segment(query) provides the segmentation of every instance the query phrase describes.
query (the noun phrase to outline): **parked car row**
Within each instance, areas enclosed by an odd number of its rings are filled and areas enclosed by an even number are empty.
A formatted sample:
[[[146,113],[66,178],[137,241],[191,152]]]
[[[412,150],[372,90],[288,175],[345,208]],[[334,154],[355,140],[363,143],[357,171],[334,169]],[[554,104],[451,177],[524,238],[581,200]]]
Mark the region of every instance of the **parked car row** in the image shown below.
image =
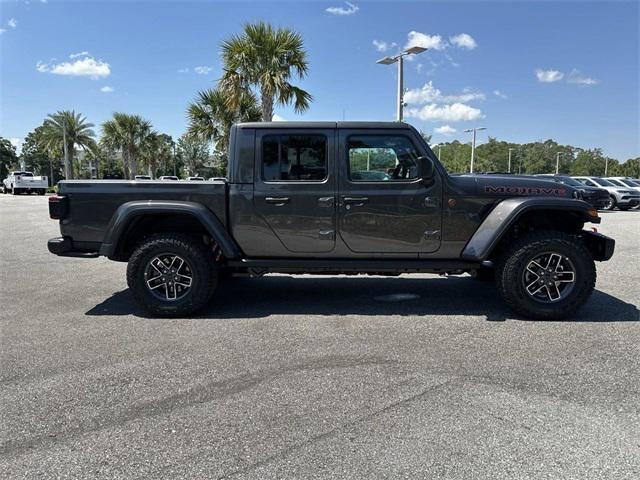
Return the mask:
[[[180,181],[179,177],[171,175],[167,175],[165,176],[160,176],[157,180],[166,181]],[[206,181],[204,177],[198,176],[191,176],[186,178],[186,181]],[[135,178],[136,181],[141,180],[152,180],[151,176],[145,175],[136,175]],[[208,181],[215,181],[219,180],[226,181],[226,178],[222,177],[213,177],[208,179]]]
[[[614,182],[615,179],[589,176],[579,176],[574,178],[586,186],[598,188],[606,190],[610,197],[610,201],[603,209],[612,210],[617,207],[620,210],[628,210],[640,206],[640,183],[636,183],[633,179],[624,179],[631,184],[628,185],[619,181]]]

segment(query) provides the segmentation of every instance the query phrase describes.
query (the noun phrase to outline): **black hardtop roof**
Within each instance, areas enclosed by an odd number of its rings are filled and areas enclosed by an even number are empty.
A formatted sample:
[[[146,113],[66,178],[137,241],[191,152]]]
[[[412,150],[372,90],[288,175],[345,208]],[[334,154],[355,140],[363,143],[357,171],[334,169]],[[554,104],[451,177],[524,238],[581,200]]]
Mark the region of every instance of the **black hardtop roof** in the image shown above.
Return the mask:
[[[407,123],[391,121],[390,122],[374,121],[279,121],[277,122],[256,122],[238,123],[234,125],[238,128],[254,128],[258,129],[262,128],[273,129],[302,129],[307,128],[322,129],[332,128],[377,129],[401,129],[414,128]]]

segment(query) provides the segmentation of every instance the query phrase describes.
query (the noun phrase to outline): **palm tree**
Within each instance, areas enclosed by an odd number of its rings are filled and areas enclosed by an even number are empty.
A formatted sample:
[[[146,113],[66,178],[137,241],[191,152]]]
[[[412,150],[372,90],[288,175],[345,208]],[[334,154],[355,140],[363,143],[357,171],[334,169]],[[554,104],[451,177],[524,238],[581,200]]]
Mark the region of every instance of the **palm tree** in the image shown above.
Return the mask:
[[[86,122],[86,118],[74,111],[59,111],[54,114],[49,114],[45,120],[42,131],[42,143],[51,151],[62,150],[64,153],[64,164],[65,178],[70,179],[73,177],[72,165],[70,160],[73,156],[76,145],[89,150],[95,149],[96,145],[94,138],[95,134],[92,128],[94,125]]]
[[[233,110],[229,108],[227,95],[221,88],[203,90],[198,93],[196,100],[189,105],[187,110],[188,124],[187,134],[197,139],[212,142],[215,149],[223,154],[227,151],[231,126],[236,122],[249,121],[261,121],[261,110],[254,95],[250,92],[243,96],[237,108]]]
[[[229,108],[237,110],[244,98],[248,96],[254,87],[258,92],[261,104],[263,121],[272,121],[274,101],[283,106],[293,102],[296,113],[303,111],[309,107],[312,97],[308,92],[290,83],[291,77],[295,75],[301,79],[307,74],[309,66],[301,35],[287,28],[274,29],[271,25],[264,22],[245,24],[243,34],[234,36],[222,43],[222,55],[224,72],[219,84],[228,95]]]
[[[137,158],[139,151],[152,133],[152,127],[151,123],[140,116],[117,112],[113,114],[113,119],[106,121],[102,124],[103,135],[101,140],[105,146],[122,152],[125,175],[129,178],[134,178],[137,173]]]
[[[166,166],[166,165],[172,156],[173,141],[170,135],[151,132],[145,139],[142,144],[140,150],[140,158],[143,164],[147,166],[149,176],[154,178],[159,167],[162,165]]]

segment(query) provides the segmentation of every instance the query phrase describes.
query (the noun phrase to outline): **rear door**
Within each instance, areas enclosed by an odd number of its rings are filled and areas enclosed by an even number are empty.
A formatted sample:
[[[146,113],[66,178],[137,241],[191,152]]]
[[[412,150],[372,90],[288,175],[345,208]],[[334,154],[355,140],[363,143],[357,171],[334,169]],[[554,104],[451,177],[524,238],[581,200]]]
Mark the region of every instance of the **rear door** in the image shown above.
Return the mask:
[[[336,179],[334,172],[335,129],[284,129],[280,131],[256,129],[256,162],[254,188],[254,207],[257,214],[262,216],[284,247],[292,253],[319,253],[332,251],[335,245],[336,215],[335,211]]]
[[[427,185],[422,182],[418,157],[428,154],[409,130],[357,130],[341,129],[339,133],[339,233],[348,248],[354,252],[371,253],[404,253],[412,257],[418,254],[434,252],[439,249],[441,236],[441,211],[442,183],[437,171],[431,184]]]

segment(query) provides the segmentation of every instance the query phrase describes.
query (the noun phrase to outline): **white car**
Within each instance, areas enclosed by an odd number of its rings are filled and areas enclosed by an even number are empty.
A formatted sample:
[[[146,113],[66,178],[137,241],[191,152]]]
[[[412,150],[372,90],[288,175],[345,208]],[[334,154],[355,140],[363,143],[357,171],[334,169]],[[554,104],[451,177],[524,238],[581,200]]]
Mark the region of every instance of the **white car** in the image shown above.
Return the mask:
[[[605,179],[609,181],[615,185],[624,188],[630,188],[640,192],[640,183],[637,182],[627,177],[605,177]]]
[[[15,195],[22,193],[36,193],[43,196],[47,190],[49,185],[47,176],[34,176],[33,172],[19,171],[14,171],[9,174],[7,178],[3,180],[3,189],[4,193],[11,193]]]
[[[186,181],[204,181],[206,180],[202,177],[198,176],[190,176],[192,177],[187,177]]]
[[[613,210],[616,206],[621,210],[628,210],[637,207],[640,203],[640,193],[630,187],[620,187],[609,181],[603,178],[586,176],[576,176],[571,178],[573,178],[584,184],[589,186],[602,188],[608,191],[612,201],[604,208],[608,210]]]
[[[165,176],[161,176],[159,179],[159,180],[164,181],[178,181],[179,179],[177,176],[169,175]]]

